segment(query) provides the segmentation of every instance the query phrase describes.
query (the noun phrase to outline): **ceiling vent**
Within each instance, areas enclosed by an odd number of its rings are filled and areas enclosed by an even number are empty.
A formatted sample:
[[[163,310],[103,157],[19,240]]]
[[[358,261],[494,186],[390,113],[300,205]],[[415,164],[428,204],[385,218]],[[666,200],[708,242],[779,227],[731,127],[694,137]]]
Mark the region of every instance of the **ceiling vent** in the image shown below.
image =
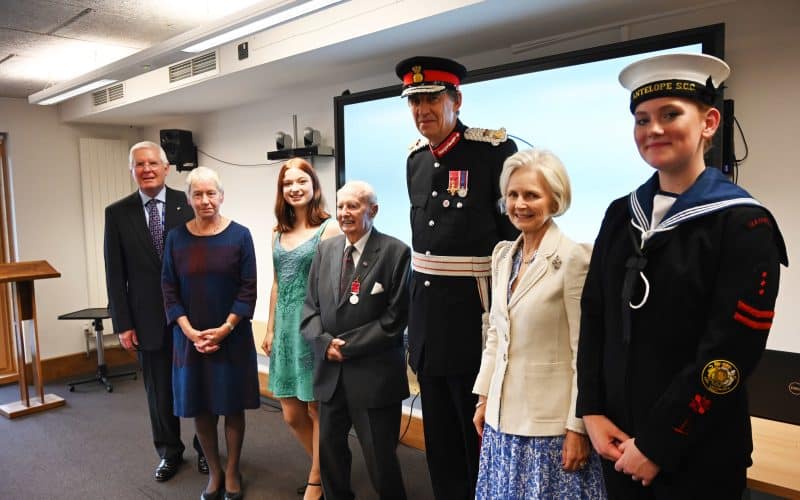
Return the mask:
[[[92,93],[92,97],[94,106],[100,106],[116,100],[124,98],[124,87],[123,83],[119,83],[96,91]]]
[[[217,73],[217,54],[215,50],[184,61],[175,64],[169,67],[169,83],[171,84],[184,81],[185,80],[209,73]]]

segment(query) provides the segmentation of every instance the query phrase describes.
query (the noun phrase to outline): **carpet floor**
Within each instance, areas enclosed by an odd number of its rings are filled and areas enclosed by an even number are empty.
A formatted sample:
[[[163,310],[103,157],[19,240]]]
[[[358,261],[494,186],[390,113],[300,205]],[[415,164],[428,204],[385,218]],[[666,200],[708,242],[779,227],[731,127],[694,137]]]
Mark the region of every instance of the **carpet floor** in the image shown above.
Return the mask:
[[[83,499],[197,499],[208,480],[196,471],[196,455],[191,445],[194,428],[192,420],[182,420],[182,436],[187,449],[184,455],[185,461],[175,478],[163,483],[156,483],[152,477],[158,458],[153,448],[142,379],[113,379],[114,391],[108,394],[100,384],[77,386],[75,392],[68,392],[65,382],[48,384],[45,391],[64,397],[67,404],[60,408],[11,420],[0,418],[0,499]],[[296,488],[305,482],[310,460],[284,423],[280,412],[265,402],[260,409],[247,411],[245,441],[241,460],[245,497],[252,499],[297,500]],[[418,500],[433,499],[423,452],[400,445],[398,450],[408,498]],[[358,499],[378,498],[370,484],[357,439],[351,435],[350,446],[353,454],[352,485]],[[0,386],[0,403],[5,404],[19,399],[18,385]]]

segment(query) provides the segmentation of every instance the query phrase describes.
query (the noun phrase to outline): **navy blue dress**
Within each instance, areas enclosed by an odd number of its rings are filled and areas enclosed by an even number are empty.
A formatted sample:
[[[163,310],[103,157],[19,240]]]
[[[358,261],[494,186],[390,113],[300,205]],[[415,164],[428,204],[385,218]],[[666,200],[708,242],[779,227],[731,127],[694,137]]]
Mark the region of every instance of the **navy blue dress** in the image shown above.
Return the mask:
[[[221,415],[237,414],[246,409],[258,408],[260,403],[256,354],[251,324],[256,300],[256,262],[252,238],[247,228],[232,221],[220,234],[209,236],[196,236],[190,233],[185,226],[175,228],[167,237],[163,258],[162,283],[167,321],[172,324],[174,345],[173,356],[173,381],[174,413],[180,417],[192,417],[206,413]],[[220,344],[220,349],[210,354],[199,353],[175,320],[185,314],[194,328],[200,330],[217,327],[225,322],[229,313],[237,314],[242,318],[233,331]]]

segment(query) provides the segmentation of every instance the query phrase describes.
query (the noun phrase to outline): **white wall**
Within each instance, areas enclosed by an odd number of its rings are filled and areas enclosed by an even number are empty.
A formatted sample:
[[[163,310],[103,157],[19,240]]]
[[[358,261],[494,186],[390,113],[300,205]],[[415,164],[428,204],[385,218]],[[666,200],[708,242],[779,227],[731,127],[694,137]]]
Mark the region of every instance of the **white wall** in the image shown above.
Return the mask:
[[[55,318],[59,315],[88,307],[88,288],[81,194],[78,139],[82,137],[123,139],[134,142],[140,130],[126,127],[72,126],[59,123],[57,108],[31,105],[24,99],[0,98],[0,131],[9,134],[7,151],[12,179],[20,261],[46,260],[61,273],[62,277],[35,282],[40,349],[42,359],[83,351],[83,321],[60,321]]]
[[[800,3],[793,0],[767,0],[758,3],[742,0],[688,14],[630,26],[629,37],[635,38],[722,22],[726,23],[726,58],[734,70],[726,96],[736,100],[736,113],[749,141],[750,156],[740,172],[740,183],[772,209],[782,226],[793,266],[785,270],[769,348],[800,352],[800,337],[795,333],[800,311],[791,306],[800,298],[800,266],[797,249],[800,245],[800,223],[791,211],[796,197],[794,170],[795,117],[800,115],[800,105],[791,85],[800,79],[800,42],[796,36],[800,23]],[[77,158],[78,129],[55,124],[55,111],[0,102],[0,130],[10,131],[12,160],[20,178],[16,182],[21,258],[48,258],[65,276],[42,285],[39,308],[40,319],[83,307],[85,292],[85,273],[80,236],[63,248],[66,230],[42,231],[41,227],[80,228],[80,215]],[[159,128],[184,128],[192,131],[198,148],[229,162],[248,164],[266,163],[266,151],[274,149],[273,132],[280,130],[291,133],[292,113],[298,116],[298,128],[309,125],[321,130],[324,145],[333,145],[333,97],[347,87],[354,92],[395,84],[394,61],[386,61],[385,70],[368,79],[320,87],[313,92],[297,93],[205,115],[191,116],[143,129],[141,139],[157,140]],[[200,164],[219,169],[227,193],[223,213],[249,227],[254,235],[258,260],[259,298],[255,319],[266,319],[272,275],[270,240],[278,166],[236,167],[222,164],[200,154]],[[599,35],[514,56],[509,50],[463,55],[460,60],[473,69],[596,45],[599,39],[612,42],[619,32],[608,40]],[[40,325],[46,338],[43,351],[52,355],[80,351],[80,347],[65,323]],[[334,199],[334,161],[324,158],[317,162],[330,208]],[[25,128],[10,129],[6,109],[12,110],[21,122],[34,121]],[[41,193],[42,183],[54,194],[53,201],[19,193]],[[174,187],[181,187],[183,174],[171,173],[167,182]],[[42,129],[57,147],[35,139]],[[591,133],[576,123],[576,134]],[[108,133],[123,133],[107,126]],[[740,155],[744,149],[739,143],[736,148]],[[29,112],[38,118],[27,118]]]
[[[192,131],[194,141],[198,148],[226,162],[250,165],[271,163],[266,157],[266,153],[275,149],[274,134],[279,129],[294,136],[292,128],[292,114],[296,115],[300,134],[306,125],[321,131],[321,144],[333,145],[333,111],[332,96],[340,94],[344,87],[337,86],[317,90],[312,93],[295,94],[286,98],[260,102],[223,111],[162,124],[158,127],[144,128],[143,139],[158,141],[160,128],[182,128]],[[226,165],[199,153],[198,164],[216,169],[219,173],[225,189],[225,200],[221,212],[249,228],[253,235],[257,254],[258,274],[258,302],[254,319],[267,321],[268,317],[268,299],[273,277],[271,250],[271,231],[275,224],[274,205],[277,188],[277,176],[282,162],[256,167],[246,167]],[[323,193],[328,211],[333,215],[335,211],[335,171],[333,158],[318,158],[313,161],[323,185]],[[349,88],[363,90],[388,84],[375,79],[352,83]],[[184,173],[171,172],[168,178],[170,185],[183,187]],[[405,104],[398,99],[398,105]]]

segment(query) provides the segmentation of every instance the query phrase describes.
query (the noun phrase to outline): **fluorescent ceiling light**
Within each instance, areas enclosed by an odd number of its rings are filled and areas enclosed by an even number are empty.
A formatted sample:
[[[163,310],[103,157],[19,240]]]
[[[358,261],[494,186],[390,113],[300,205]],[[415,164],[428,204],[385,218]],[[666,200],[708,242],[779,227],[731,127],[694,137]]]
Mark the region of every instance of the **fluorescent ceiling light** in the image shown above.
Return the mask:
[[[57,95],[39,102],[36,104],[43,105],[49,105],[57,103],[78,95],[79,95],[116,82],[118,80],[106,79],[102,79],[87,84],[69,91]]]
[[[319,10],[326,8],[336,3],[340,3],[345,0],[311,0],[285,10],[276,13],[226,32],[185,48],[181,51],[194,53],[204,51],[210,48],[216,47],[232,40],[238,39],[310,13]]]

